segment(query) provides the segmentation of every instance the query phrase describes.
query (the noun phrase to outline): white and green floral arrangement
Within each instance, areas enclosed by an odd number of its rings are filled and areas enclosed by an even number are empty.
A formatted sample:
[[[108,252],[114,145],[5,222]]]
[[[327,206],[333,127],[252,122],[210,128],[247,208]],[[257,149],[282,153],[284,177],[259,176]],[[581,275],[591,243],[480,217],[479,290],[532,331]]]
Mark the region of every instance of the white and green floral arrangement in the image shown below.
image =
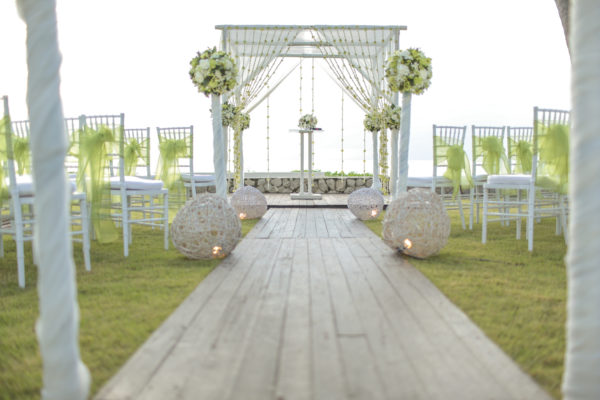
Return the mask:
[[[400,129],[401,121],[401,115],[402,109],[393,104],[387,104],[383,109],[382,114],[383,112],[383,118],[385,127],[392,130],[396,130]]]
[[[397,92],[406,92],[416,94],[422,94],[431,84],[432,73],[431,58],[426,57],[421,50],[414,48],[410,48],[406,50],[394,52],[388,59],[385,66],[385,74],[390,90]]]
[[[210,48],[201,53],[199,51],[196,56],[190,62],[191,68],[189,72],[190,77],[198,89],[198,91],[203,93],[207,96],[214,94],[221,95],[230,91],[237,85],[237,74],[238,72],[236,64],[232,57],[227,53],[215,49],[217,48]]]
[[[226,127],[233,126],[234,120],[236,116],[237,112],[236,107],[230,103],[226,102],[227,103],[222,104],[221,113],[222,122],[222,126]]]
[[[317,118],[312,114],[305,114],[299,119],[298,126],[300,129],[307,130],[314,130],[318,122]]]
[[[373,132],[377,132],[385,128],[383,117],[382,113],[376,110],[374,110],[369,113],[365,115],[365,118],[363,122],[364,128],[368,131]]]
[[[250,115],[247,113],[242,112],[238,110],[238,111],[235,117],[235,121],[234,123],[239,131],[242,131],[250,127]]]

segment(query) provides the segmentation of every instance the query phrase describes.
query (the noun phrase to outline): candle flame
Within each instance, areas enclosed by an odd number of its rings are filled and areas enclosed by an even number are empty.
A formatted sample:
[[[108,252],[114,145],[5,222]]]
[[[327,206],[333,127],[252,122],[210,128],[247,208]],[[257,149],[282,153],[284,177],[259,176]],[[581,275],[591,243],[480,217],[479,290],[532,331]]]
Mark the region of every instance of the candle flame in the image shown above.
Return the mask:
[[[378,215],[378,211],[377,209],[373,209],[371,212],[371,216],[374,217],[376,217]]]
[[[243,212],[239,213],[239,218],[243,220],[244,219],[246,218],[247,214]]]
[[[412,246],[412,241],[410,239],[406,238],[403,242],[403,249],[410,249]]]
[[[214,246],[212,249],[212,253],[213,257],[218,258],[223,257],[222,248],[223,247],[218,246]]]

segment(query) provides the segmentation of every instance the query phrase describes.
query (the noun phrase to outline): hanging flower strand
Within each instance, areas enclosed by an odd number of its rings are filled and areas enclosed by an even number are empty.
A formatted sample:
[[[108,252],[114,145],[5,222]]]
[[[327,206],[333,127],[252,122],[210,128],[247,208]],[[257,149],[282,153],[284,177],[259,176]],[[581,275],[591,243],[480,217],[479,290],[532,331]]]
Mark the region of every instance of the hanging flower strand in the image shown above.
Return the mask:
[[[389,194],[387,189],[389,178],[387,175],[388,167],[387,133],[385,129],[385,122],[383,113],[379,111],[375,110],[366,115],[363,124],[366,130],[373,132],[380,132],[379,143],[379,178],[382,185],[383,194],[385,195]]]
[[[390,90],[397,92],[407,92],[417,94],[421,94],[430,86],[432,75],[431,58],[426,57],[420,49],[410,48],[406,50],[394,52],[388,59],[385,66],[385,74]]]
[[[386,104],[383,110],[383,123],[387,129],[395,130],[400,129],[401,121],[401,115],[402,109],[393,104]]]

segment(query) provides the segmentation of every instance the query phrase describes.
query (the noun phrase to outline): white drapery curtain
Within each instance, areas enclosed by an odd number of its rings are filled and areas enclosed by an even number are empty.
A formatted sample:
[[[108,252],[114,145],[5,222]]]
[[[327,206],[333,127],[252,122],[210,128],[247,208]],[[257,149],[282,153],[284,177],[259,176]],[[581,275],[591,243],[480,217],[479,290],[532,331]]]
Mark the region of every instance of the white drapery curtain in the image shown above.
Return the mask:
[[[563,387],[564,399],[600,399],[600,272],[597,247],[594,239],[600,237],[600,202],[598,198],[600,179],[597,172],[600,168],[600,135],[600,118],[598,114],[600,106],[600,8],[596,0],[580,0],[571,2],[571,33],[570,40],[572,60],[572,130],[570,142],[570,175],[569,182],[570,205],[569,244],[567,258],[568,289],[567,346]]]
[[[393,103],[394,98],[386,86],[384,67],[387,58],[393,50],[397,33],[394,29],[379,29],[340,27],[317,27],[311,29],[312,37],[338,83],[366,113],[377,110],[382,110],[386,103]],[[379,173],[378,141],[375,132],[373,138],[373,188],[381,189],[381,183],[378,177]],[[397,146],[391,149],[392,159],[396,160]],[[396,166],[392,164],[392,176],[396,175]],[[397,141],[393,140],[391,145],[397,145]],[[386,165],[388,160],[382,160]]]

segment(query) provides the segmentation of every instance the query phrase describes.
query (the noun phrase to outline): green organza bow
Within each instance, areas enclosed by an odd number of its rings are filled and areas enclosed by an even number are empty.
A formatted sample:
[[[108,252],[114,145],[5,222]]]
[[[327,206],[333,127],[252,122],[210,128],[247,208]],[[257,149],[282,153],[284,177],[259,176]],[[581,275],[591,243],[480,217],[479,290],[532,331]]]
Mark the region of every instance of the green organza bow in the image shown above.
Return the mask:
[[[97,240],[102,243],[110,242],[117,239],[117,232],[110,215],[111,210],[110,185],[105,176],[109,167],[110,155],[116,147],[116,143],[113,131],[104,125],[95,130],[88,127],[79,132],[79,141],[78,146],[71,146],[71,152],[78,151],[79,165],[77,183],[79,188],[85,188],[90,206],[91,220]]]
[[[447,169],[443,176],[445,177],[453,182],[453,198],[459,193],[461,184],[463,186],[472,187],[472,181],[468,156],[461,145],[454,145],[450,146],[444,142],[441,138],[435,136],[436,146],[435,145],[436,150],[437,165],[446,160],[447,165]]]
[[[567,193],[568,186],[569,164],[569,126],[562,124],[554,124],[549,126],[540,126],[538,130],[539,162],[539,167],[537,173],[538,177],[537,182],[539,185],[563,194]]]
[[[475,137],[474,145],[475,147],[475,157],[482,157],[482,168],[490,175],[496,175],[502,173],[506,173],[508,170],[508,163],[501,138],[494,136],[489,136],[487,137]]]
[[[124,151],[125,175],[130,176],[135,176],[136,170],[138,164],[138,160],[144,160],[143,149],[143,145],[135,139],[131,138],[124,147]]]
[[[157,169],[156,178],[162,180],[163,184],[170,190],[177,190],[181,183],[181,178],[178,169],[178,159],[188,157],[190,156],[188,142],[184,139],[163,139],[159,146],[160,155]]]
[[[17,164],[17,174],[22,175],[31,172],[30,151],[29,138],[24,138],[15,136],[13,140],[13,153],[15,161]]]
[[[511,139],[511,152],[515,157],[515,165],[514,172],[522,174],[531,173],[532,167],[532,148],[531,143],[525,140],[515,141]]]

